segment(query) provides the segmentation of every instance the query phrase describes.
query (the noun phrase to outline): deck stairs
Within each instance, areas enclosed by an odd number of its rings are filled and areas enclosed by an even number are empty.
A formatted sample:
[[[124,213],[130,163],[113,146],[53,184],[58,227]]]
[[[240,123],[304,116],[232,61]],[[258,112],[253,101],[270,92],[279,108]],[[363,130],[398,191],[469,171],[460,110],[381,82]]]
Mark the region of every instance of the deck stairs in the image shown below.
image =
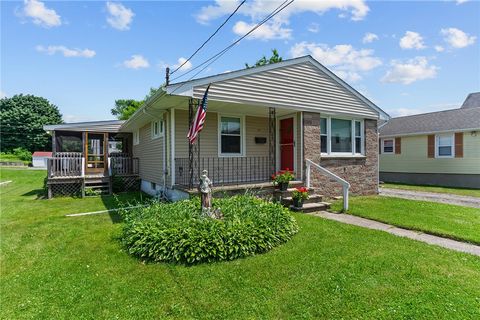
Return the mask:
[[[96,195],[100,194],[103,195],[107,195],[112,193],[112,188],[111,184],[110,179],[109,177],[86,177],[84,183],[85,195],[87,196],[92,195]]]
[[[306,213],[326,210],[330,208],[331,203],[323,201],[324,196],[320,194],[318,189],[313,188],[309,188],[309,198],[305,200],[302,207],[300,208],[295,207],[293,204],[292,194],[295,188],[290,188],[285,191],[275,190],[275,197],[286,207],[293,211]]]

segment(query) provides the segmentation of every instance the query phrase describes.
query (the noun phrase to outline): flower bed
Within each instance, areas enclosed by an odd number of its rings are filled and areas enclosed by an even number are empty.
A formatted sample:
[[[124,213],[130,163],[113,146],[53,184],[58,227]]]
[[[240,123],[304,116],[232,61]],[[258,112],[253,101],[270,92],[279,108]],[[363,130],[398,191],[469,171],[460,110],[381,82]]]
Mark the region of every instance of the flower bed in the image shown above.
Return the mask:
[[[187,200],[169,204],[155,203],[150,206],[123,212],[125,223],[123,230],[122,239],[130,254],[148,261],[158,261],[191,264],[216,261],[231,260],[266,252],[290,239],[299,230],[295,220],[281,204],[270,203],[251,196],[235,196],[221,199],[214,199],[212,207],[221,209],[224,218],[220,220],[200,217],[200,203],[198,199]]]

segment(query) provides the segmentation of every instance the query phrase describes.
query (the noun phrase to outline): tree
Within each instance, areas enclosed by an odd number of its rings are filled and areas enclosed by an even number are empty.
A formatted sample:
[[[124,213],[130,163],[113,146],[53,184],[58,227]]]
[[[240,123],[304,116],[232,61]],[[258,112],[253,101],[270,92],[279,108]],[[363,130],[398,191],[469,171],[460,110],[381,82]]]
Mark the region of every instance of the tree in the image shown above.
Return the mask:
[[[133,114],[137,110],[141,107],[143,103],[156,93],[162,87],[156,88],[151,87],[149,93],[145,96],[144,100],[125,99],[121,99],[115,100],[115,107],[111,109],[111,113],[115,116],[120,120],[126,120],[130,118]]]
[[[63,123],[58,107],[50,103],[47,99],[31,95],[25,95],[21,94],[8,98],[4,98],[0,99],[1,139],[0,149],[4,152],[11,152],[14,148],[21,147],[31,152],[39,150],[51,150],[51,137],[43,130],[43,126],[49,124],[56,124]]]
[[[278,49],[272,49],[272,56],[268,59],[264,56],[255,63],[255,65],[251,66],[247,63],[245,63],[246,68],[252,68],[269,64],[278,63],[276,62],[281,62],[283,59],[279,54],[277,50]]]

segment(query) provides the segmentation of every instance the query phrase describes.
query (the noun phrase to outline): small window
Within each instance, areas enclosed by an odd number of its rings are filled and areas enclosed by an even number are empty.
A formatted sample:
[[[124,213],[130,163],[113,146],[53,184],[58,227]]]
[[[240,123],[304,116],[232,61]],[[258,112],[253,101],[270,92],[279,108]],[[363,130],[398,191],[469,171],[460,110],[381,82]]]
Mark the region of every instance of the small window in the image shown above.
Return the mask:
[[[436,135],[436,157],[453,157],[454,155],[454,138],[453,134],[446,134],[444,135]]]
[[[220,140],[221,140],[219,145],[220,149],[220,154],[224,156],[238,156],[242,155],[243,150],[242,145],[242,140],[243,131],[242,127],[243,123],[242,118],[238,117],[222,116],[220,118]]]
[[[139,129],[138,129],[133,132],[133,143],[134,145],[138,145],[140,142],[140,134]]]
[[[327,153],[327,143],[328,139],[327,130],[327,118],[321,118],[320,120],[321,142],[321,153]]]
[[[156,190],[156,183],[152,182],[151,183],[151,188],[152,190]]]
[[[390,154],[394,153],[394,139],[386,139],[382,140],[382,154]]]
[[[163,121],[161,120],[157,121],[153,121],[152,123],[151,132],[152,139],[158,138],[162,136],[163,136]]]
[[[354,121],[355,125],[355,153],[357,154],[361,154],[363,153],[362,146],[363,148],[362,139],[362,123],[359,121]]]

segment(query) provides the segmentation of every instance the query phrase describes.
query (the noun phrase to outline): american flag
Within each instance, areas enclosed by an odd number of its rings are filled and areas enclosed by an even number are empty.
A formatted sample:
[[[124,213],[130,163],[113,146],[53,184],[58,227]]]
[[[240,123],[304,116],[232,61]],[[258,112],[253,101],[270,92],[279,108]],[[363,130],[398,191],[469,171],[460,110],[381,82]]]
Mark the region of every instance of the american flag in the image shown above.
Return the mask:
[[[203,129],[203,126],[206,118],[207,104],[208,99],[207,98],[208,92],[210,87],[210,83],[206,90],[200,105],[199,106],[197,110],[197,112],[194,119],[190,126],[189,133],[188,131],[187,137],[189,140],[190,144],[193,144],[196,140],[200,131]]]

